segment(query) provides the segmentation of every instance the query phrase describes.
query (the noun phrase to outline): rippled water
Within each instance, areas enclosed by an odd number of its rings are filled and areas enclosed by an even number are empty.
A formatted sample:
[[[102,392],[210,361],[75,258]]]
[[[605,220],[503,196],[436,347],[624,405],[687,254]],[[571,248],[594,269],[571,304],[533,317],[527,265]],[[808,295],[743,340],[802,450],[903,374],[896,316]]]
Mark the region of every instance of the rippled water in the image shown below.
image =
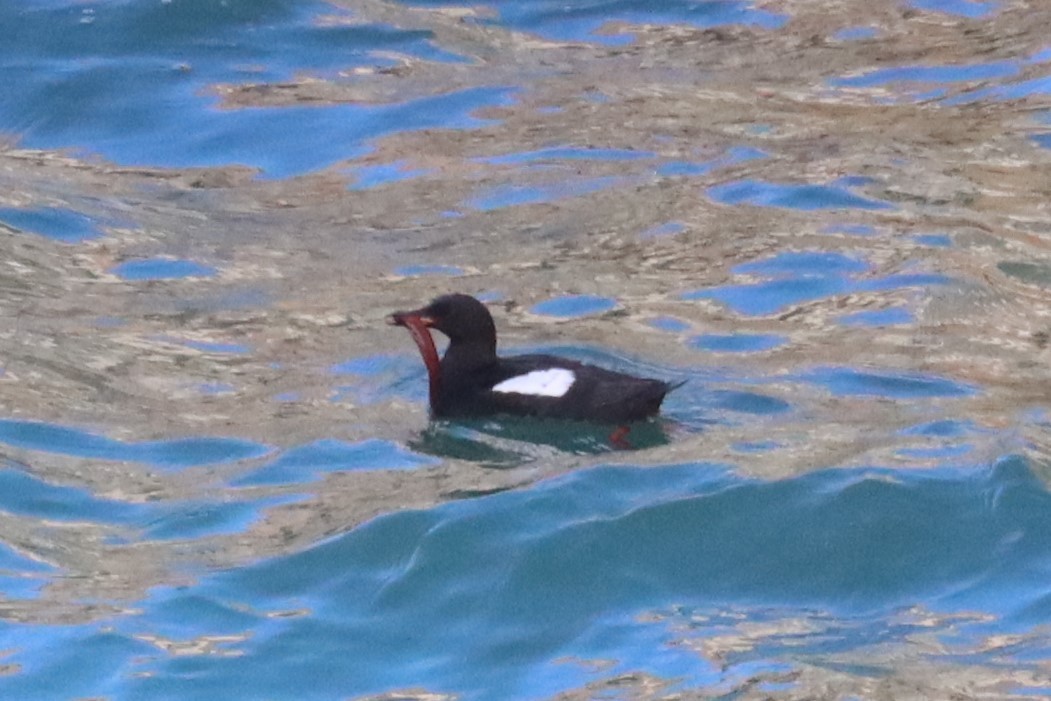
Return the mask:
[[[593,2],[290,2],[286,0],[32,1],[0,4],[5,95],[0,110],[0,556],[0,697],[16,699],[138,699],[1031,698],[1051,691],[1051,460],[1048,414],[1051,306],[1047,211],[1051,169],[1051,6],[1020,0]],[[489,302],[506,352],[547,352],[678,383],[659,421],[632,429],[630,450],[616,449],[605,426],[516,421],[428,422],[426,374],[408,335],[383,323],[385,315],[455,289]]]

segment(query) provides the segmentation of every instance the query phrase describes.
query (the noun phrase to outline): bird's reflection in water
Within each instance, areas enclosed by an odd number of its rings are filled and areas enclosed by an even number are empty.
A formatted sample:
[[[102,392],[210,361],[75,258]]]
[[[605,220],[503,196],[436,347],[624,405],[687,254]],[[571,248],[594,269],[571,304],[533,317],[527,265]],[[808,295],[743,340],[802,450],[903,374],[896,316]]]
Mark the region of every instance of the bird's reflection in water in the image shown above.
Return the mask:
[[[556,453],[594,455],[617,450],[640,450],[668,444],[674,428],[669,420],[659,419],[637,422],[623,426],[574,421],[521,417],[500,416],[496,418],[434,421],[408,446],[415,451],[440,457],[478,462],[488,467],[503,468],[516,467]]]

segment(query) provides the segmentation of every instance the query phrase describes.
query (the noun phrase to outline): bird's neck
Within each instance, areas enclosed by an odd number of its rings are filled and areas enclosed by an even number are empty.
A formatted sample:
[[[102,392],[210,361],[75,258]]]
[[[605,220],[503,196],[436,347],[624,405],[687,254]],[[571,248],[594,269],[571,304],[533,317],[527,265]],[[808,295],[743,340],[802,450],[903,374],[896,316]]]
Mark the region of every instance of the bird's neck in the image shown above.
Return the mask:
[[[495,340],[486,340],[459,341],[450,343],[442,359],[443,370],[454,369],[460,372],[471,372],[490,365],[496,361],[496,344]]]
[[[495,364],[497,359],[494,342],[489,343],[485,342],[461,342],[451,343],[442,357],[439,381],[432,383],[431,403],[432,415],[442,416],[455,411],[455,405],[458,397],[468,396],[491,374],[487,371]]]

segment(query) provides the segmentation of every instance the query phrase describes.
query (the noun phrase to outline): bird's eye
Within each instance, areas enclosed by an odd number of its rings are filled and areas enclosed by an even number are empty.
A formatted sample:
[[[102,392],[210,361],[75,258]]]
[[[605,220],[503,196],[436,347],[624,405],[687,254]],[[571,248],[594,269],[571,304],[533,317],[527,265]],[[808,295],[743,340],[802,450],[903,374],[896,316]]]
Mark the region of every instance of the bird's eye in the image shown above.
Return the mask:
[[[430,305],[428,310],[430,316],[440,318],[446,317],[450,313],[449,305],[443,302]]]

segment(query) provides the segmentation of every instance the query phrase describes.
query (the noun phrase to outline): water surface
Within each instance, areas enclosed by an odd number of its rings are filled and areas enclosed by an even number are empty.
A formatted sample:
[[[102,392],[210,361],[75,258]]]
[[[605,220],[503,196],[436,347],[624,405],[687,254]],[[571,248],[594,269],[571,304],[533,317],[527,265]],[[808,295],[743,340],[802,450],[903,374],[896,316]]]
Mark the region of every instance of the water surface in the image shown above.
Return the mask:
[[[0,695],[7,699],[94,699],[1015,698],[1047,695],[1051,565],[1048,420],[1051,263],[1046,222],[1051,8],[1016,0],[806,3],[762,2],[261,2],[36,0],[0,7],[5,98],[0,107],[0,314]],[[492,419],[430,423],[425,370],[408,336],[383,318],[450,290],[477,294],[494,312],[503,352],[546,352],[677,384],[659,420],[632,428],[625,447],[606,426]]]

